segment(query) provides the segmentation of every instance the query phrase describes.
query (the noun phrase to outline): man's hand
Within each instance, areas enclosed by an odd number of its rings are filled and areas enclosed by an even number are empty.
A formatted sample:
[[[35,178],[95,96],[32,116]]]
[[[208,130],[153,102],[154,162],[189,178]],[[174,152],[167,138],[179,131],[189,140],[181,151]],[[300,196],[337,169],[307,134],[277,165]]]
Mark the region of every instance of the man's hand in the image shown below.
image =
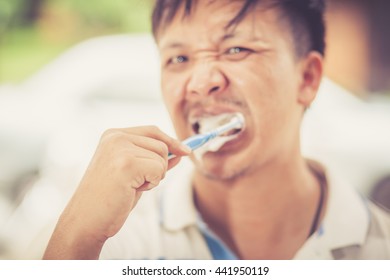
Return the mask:
[[[158,185],[168,170],[175,166],[180,160],[181,156],[190,154],[191,150],[176,140],[165,134],[155,127],[135,127],[137,128],[115,129],[108,130],[104,133],[93,157],[76,192],[59,219],[58,223],[44,255],[44,259],[97,259],[106,240],[117,233],[123,225],[129,214],[136,204],[143,191],[149,190]],[[168,152],[178,155],[168,162]]]

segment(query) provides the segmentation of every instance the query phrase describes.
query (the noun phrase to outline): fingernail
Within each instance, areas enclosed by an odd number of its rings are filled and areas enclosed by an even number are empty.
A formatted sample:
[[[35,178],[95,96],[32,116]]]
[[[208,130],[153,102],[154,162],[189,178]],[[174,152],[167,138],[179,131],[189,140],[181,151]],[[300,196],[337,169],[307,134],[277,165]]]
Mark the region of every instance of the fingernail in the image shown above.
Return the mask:
[[[187,153],[191,153],[192,151],[192,149],[186,145],[185,144],[181,144],[181,150]]]

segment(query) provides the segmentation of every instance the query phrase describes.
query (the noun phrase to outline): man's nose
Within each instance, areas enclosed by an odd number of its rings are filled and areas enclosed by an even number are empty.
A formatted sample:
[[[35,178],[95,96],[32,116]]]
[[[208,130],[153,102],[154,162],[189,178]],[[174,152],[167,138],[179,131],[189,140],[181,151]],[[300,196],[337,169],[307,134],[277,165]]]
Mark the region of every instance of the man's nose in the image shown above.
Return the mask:
[[[192,70],[191,76],[188,82],[187,87],[187,94],[189,98],[193,97],[208,96],[219,93],[224,91],[227,86],[228,82],[226,77],[219,67],[212,63],[208,63],[207,62],[200,64],[196,65]]]

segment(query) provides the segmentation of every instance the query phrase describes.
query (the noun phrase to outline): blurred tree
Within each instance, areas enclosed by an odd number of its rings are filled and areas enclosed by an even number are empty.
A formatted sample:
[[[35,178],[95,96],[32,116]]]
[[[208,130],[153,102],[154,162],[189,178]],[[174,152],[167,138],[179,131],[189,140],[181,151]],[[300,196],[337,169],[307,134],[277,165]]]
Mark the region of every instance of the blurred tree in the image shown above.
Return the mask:
[[[0,0],[0,40],[4,33],[9,27],[11,22],[19,8],[21,0],[10,1],[6,0]]]
[[[75,12],[82,21],[84,28],[89,29],[93,29],[114,30],[128,32],[145,32],[149,31],[150,25],[150,17],[151,1],[139,0],[94,0],[93,2],[89,1],[69,0],[52,0],[52,2]]]
[[[390,92],[390,55],[389,51],[390,47],[390,17],[388,16],[390,9],[390,1],[386,0],[328,0],[328,16],[327,20],[328,28],[328,37],[327,74],[332,79],[360,95],[364,96],[370,93],[382,93]]]
[[[0,82],[19,81],[31,74],[67,48],[76,43],[91,37],[119,33],[150,32],[150,15],[152,0],[96,0],[92,1],[72,0],[0,0]]]
[[[20,17],[21,21],[21,24],[25,25],[29,25],[34,23],[39,17],[42,6],[44,1],[42,0],[24,0],[22,13],[21,13]]]
[[[0,32],[4,32],[8,29],[10,29],[21,26],[30,25],[34,23],[39,17],[39,12],[42,7],[44,0],[0,0]]]
[[[148,32],[150,29],[150,18],[151,0],[95,0],[92,2],[88,1],[70,0],[0,0],[0,35],[16,28],[31,27],[35,25],[40,19],[45,11],[53,11],[57,15],[71,12],[74,16],[69,18],[69,22],[77,18],[81,26],[81,30],[100,30],[104,33],[112,31],[117,32]],[[67,22],[70,25],[75,23]]]

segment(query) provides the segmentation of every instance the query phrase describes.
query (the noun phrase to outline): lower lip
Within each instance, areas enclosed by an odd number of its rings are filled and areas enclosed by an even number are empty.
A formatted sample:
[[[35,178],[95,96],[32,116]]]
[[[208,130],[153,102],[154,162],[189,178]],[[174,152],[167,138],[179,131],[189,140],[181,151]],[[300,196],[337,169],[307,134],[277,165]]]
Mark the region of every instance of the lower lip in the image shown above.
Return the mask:
[[[243,145],[244,133],[245,135],[244,131],[241,131],[237,136],[237,137],[223,144],[219,150],[214,153],[223,152],[234,151],[240,149]]]

